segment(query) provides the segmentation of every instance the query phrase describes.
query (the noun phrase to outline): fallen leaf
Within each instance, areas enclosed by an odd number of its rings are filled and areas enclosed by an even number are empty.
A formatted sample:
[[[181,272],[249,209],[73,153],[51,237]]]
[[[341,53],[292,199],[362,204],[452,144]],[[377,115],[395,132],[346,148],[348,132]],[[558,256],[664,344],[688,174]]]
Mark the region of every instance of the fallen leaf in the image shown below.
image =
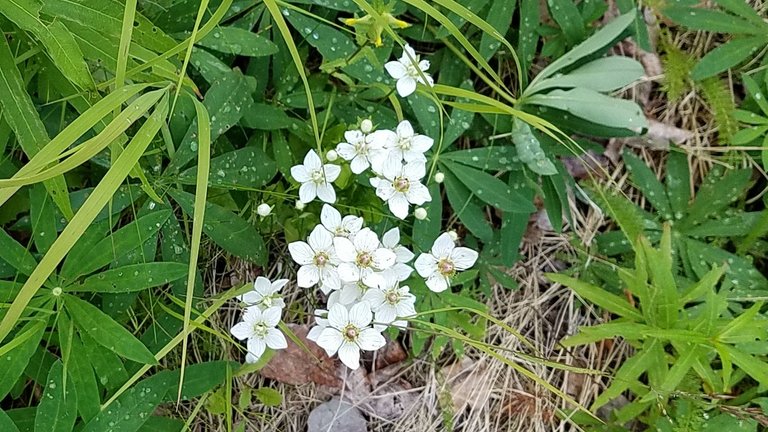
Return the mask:
[[[485,366],[465,357],[460,361],[443,369],[446,383],[449,387],[455,413],[459,412],[468,406],[474,407],[484,405],[490,394],[477,384],[483,382],[479,378],[486,370]]]
[[[382,369],[390,365],[396,364],[401,362],[407,358],[407,353],[402,346],[397,340],[389,340],[386,345],[377,351],[376,350],[375,365],[376,369]]]
[[[288,345],[286,349],[277,351],[270,361],[260,372],[262,376],[284,383],[298,385],[312,382],[340,390],[343,384],[337,373],[338,360],[327,356],[324,350],[306,337],[310,326],[289,324],[290,329],[306,347],[301,347],[288,338]]]

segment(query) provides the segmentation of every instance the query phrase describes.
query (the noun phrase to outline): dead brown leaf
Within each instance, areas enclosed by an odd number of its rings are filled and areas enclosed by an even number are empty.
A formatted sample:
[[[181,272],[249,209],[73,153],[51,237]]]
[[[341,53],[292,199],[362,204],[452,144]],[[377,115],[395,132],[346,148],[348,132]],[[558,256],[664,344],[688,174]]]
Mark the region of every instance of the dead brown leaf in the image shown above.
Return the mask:
[[[442,371],[445,376],[445,381],[449,388],[453,403],[454,414],[469,406],[474,408],[485,403],[488,394],[481,391],[477,384],[483,381],[477,378],[484,373],[486,367],[469,358],[465,357],[460,361],[445,368]]]
[[[321,347],[306,338],[309,329],[308,325],[300,325],[288,324],[289,329],[304,343],[305,347],[301,347],[288,338],[288,347],[283,350],[278,350],[268,364],[261,370],[261,374],[266,377],[284,383],[296,385],[312,382],[337,389],[342,388],[342,381],[337,374],[337,368],[338,360],[329,358]]]

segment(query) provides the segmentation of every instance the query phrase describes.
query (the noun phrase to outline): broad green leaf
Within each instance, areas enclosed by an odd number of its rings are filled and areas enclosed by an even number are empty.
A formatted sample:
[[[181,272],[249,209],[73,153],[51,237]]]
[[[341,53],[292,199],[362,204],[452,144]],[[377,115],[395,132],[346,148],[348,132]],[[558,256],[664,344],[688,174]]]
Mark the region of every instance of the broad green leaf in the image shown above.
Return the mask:
[[[690,29],[733,34],[742,34],[746,33],[760,35],[765,33],[765,27],[744,19],[729,14],[714,10],[702,8],[693,8],[686,6],[669,6],[663,10],[664,14],[673,21]]]
[[[505,34],[510,26],[517,2],[515,1],[508,2],[504,1],[492,1],[489,7],[485,20],[488,24],[492,26],[501,34]],[[497,40],[487,33],[483,32],[480,43],[479,52],[486,60],[496,53],[501,46],[501,42]],[[520,35],[525,35],[521,31]]]
[[[748,58],[755,55],[759,50],[768,45],[768,37],[764,36],[758,36],[754,37],[738,38],[719,46],[705,55],[695,66],[691,72],[691,78],[698,81],[714,76],[739,64]],[[764,31],[768,31],[767,25]]]
[[[163,209],[148,214],[126,225],[115,232],[110,234],[90,248],[78,249],[79,255],[72,254],[67,257],[60,273],[61,278],[71,281],[82,275],[88,274],[109,264],[126,254],[140,247],[147,241],[152,239],[154,235],[171,216],[171,211]]]
[[[516,161],[517,155],[514,147],[510,146],[491,146],[489,147],[478,147],[441,154],[440,158],[448,161],[455,162],[481,169],[494,172],[503,171],[520,170],[520,165]]]
[[[53,364],[50,370],[44,387],[44,391],[39,404],[35,421],[35,432],[71,432],[77,417],[77,398],[71,378],[67,374],[66,383],[62,363],[58,361]]]
[[[536,210],[531,202],[524,200],[524,197],[497,178],[482,171],[458,164],[447,162],[443,165],[449,170],[476,196],[481,200],[503,211],[526,213],[530,213]]]
[[[406,99],[411,107],[420,127],[413,128],[418,132],[431,137],[435,137],[436,144],[437,146],[437,139],[441,134],[441,126],[442,128],[440,106],[430,97],[419,93],[415,93]]]
[[[213,158],[210,162],[210,175],[208,184],[212,187],[235,188],[241,187],[250,188],[260,188],[269,182],[275,175],[277,171],[276,165],[260,148],[253,146],[248,146]],[[192,167],[179,175],[179,181],[184,184],[194,184],[197,177],[197,167]]]
[[[490,242],[493,238],[493,231],[485,216],[482,206],[466,187],[449,171],[444,171],[445,178],[444,182],[447,199],[452,208],[454,213],[470,232],[483,242]]]
[[[726,269],[725,265],[713,268],[713,269],[688,288],[681,295],[679,307],[682,307],[689,303],[697,300],[703,296],[711,292],[716,292],[716,288],[717,284],[722,277]]]
[[[768,295],[768,279],[758,271],[750,261],[720,248],[706,243],[691,239],[686,239],[685,243],[691,268],[698,277],[703,278],[713,267],[728,263],[725,279],[733,285],[733,289],[729,294],[729,298],[746,298]]]
[[[708,220],[691,228],[685,229],[685,234],[691,237],[734,237],[745,236],[751,233],[763,215],[763,212],[739,212],[732,216],[721,217],[721,218]]]
[[[568,90],[556,89],[546,94],[536,94],[527,98],[525,103],[554,108],[564,111],[570,114],[604,126],[630,130],[637,134],[643,133],[648,127],[647,121],[641,109],[635,102],[622,99],[613,98],[585,88],[576,88]]]
[[[204,49],[197,48],[193,48],[190,59],[190,63],[202,76],[206,81],[210,84],[223,78],[232,72],[232,68],[231,68],[217,57]]]
[[[583,298],[607,311],[620,316],[640,321],[642,321],[643,318],[639,311],[634,307],[625,299],[619,296],[609,293],[603,289],[588,283],[560,274],[547,273],[547,277],[554,282],[559,283],[570,288]]]
[[[515,116],[513,123],[512,136],[512,141],[514,142],[519,160],[527,165],[530,170],[540,175],[553,175],[557,173],[557,169],[541,148],[540,142],[534,135],[529,125]]]
[[[759,15],[757,10],[749,3],[738,0],[714,0],[716,4],[729,11],[741,17],[751,21],[759,25],[765,25],[763,18]]]
[[[86,366],[89,363],[100,386],[108,390],[110,393],[116,390],[129,379],[127,372],[120,357],[105,347],[102,346],[85,332],[80,329],[79,334],[84,350],[83,353],[87,358]]]
[[[592,61],[566,74],[556,75],[538,82],[526,90],[530,94],[537,93],[543,90],[553,88],[568,88],[581,87],[600,92],[608,92],[620,89],[641,78],[644,74],[643,66],[637,61],[628,57],[620,56],[609,56]]]
[[[19,274],[27,276],[31,274],[37,265],[37,262],[30,252],[25,247],[20,244],[4,230],[0,229],[0,258],[19,272]]]
[[[505,212],[502,217],[502,224],[500,232],[500,245],[502,262],[507,266],[511,268],[516,260],[520,258],[519,249],[522,240],[528,228],[529,218],[530,215],[523,213],[519,213]],[[525,174],[521,171],[516,171],[509,174],[509,178],[508,185],[519,192],[528,202],[532,202],[536,193],[533,187],[529,184]]]
[[[749,145],[751,142],[763,137],[766,136],[766,132],[768,132],[768,125],[764,126],[753,126],[741,129],[732,136],[729,141],[729,144],[737,146],[742,146]]]
[[[70,376],[77,399],[77,409],[83,420],[87,422],[100,412],[100,395],[94,371],[88,358],[85,351],[85,347],[79,337],[72,338],[72,350],[69,358],[69,362],[64,363],[68,376]]]
[[[33,321],[25,325],[10,342],[0,347],[0,397],[5,397],[12,388],[24,371],[33,353],[37,350],[46,326],[45,322],[39,321]]]
[[[630,174],[634,186],[640,190],[645,198],[650,202],[663,218],[669,220],[673,219],[673,213],[663,186],[656,176],[646,164],[629,150],[623,151],[623,159]]]
[[[47,23],[41,20],[39,14],[42,5],[39,0],[16,0],[0,3],[0,12],[21,28],[33,34],[45,47],[47,53],[66,78],[70,80],[82,89],[92,88],[94,84],[80,49],[72,35],[64,25],[59,21],[54,20]]]
[[[595,401],[591,408],[594,410],[604,405],[615,398],[629,388],[634,381],[651,366],[653,361],[654,347],[658,347],[659,341],[653,339],[645,342],[640,350],[630,358],[625,360],[614,376],[611,384]]]
[[[267,254],[265,244],[255,227],[236,214],[216,204],[207,203],[205,213],[205,222],[203,226],[203,232],[217,244],[228,252],[246,260],[261,264],[266,264]],[[185,214],[189,216],[193,216],[194,195],[178,190],[172,189],[167,192],[181,207]]]
[[[294,120],[281,109],[275,106],[261,103],[254,103],[244,110],[243,116],[240,122],[244,127],[261,130],[271,130],[284,129],[289,127],[293,124]]]
[[[11,432],[20,432],[16,425],[10,417],[0,408],[0,430]]]
[[[678,228],[682,231],[704,221],[726,207],[732,202],[741,197],[750,181],[752,171],[748,169],[737,169],[729,170],[723,174],[722,170],[715,168],[708,173],[698,190],[694,201],[688,210],[687,214]]]
[[[637,13],[633,10],[616,18],[602,28],[593,35],[553,62],[543,69],[536,77],[530,86],[535,87],[535,83],[556,74],[556,73],[586,57],[606,49],[617,41],[627,28],[633,21]],[[534,2],[535,7],[538,7],[538,3]]]
[[[548,9],[550,14],[560,28],[568,44],[573,45],[583,40],[585,35],[585,26],[579,10],[571,0],[547,0]]]
[[[203,103],[210,116],[212,136],[210,140],[214,141],[221,135],[239,122],[244,113],[254,101],[251,95],[253,89],[247,78],[237,71],[233,71],[232,73],[213,83],[205,96]],[[196,157],[199,141],[197,136],[198,130],[196,119],[189,127],[169,165],[168,172],[172,173],[180,170]]]
[[[540,0],[520,0],[520,25],[518,43],[517,48],[519,55],[522,71],[529,71],[535,56],[539,40],[538,29],[540,21]],[[527,82],[528,78],[526,74],[524,82]]]
[[[462,0],[462,6],[466,7],[468,11],[477,14],[488,2],[488,0]],[[453,24],[460,29],[466,22],[459,13],[451,13],[447,16]],[[443,26],[438,29],[435,36],[438,38],[444,38],[450,35],[450,31],[445,27]]]
[[[150,416],[145,423],[144,422],[138,430],[138,432],[181,432],[186,430],[186,424],[181,419],[157,416]]]
[[[196,43],[199,45],[220,52],[251,57],[259,57],[272,55],[278,52],[278,48],[271,40],[250,31],[234,27],[229,26],[218,28]]]
[[[148,263],[129,265],[104,271],[85,279],[82,283],[66,286],[65,291],[77,292],[123,293],[139,291],[149,288],[166,284],[186,276],[187,270],[187,264],[171,262],[152,262]]]
[[[412,240],[415,246],[422,250],[430,250],[434,241],[440,234],[443,209],[443,203],[441,199],[435,199],[441,196],[439,184],[434,181],[427,186],[429,190],[430,195],[435,198],[423,205],[427,212],[427,218],[423,220],[414,219],[413,232],[413,236]]]
[[[156,364],[157,362],[153,354],[135,337],[121,325],[116,322],[110,317],[88,302],[71,295],[64,296],[65,306],[80,329],[86,333],[97,342],[122,357],[145,364]]]
[[[553,183],[553,176],[541,177],[541,186],[543,194],[542,198],[547,215],[551,225],[556,233],[561,233],[562,230],[564,206]]]
[[[8,122],[25,154],[31,159],[50,142],[43,123],[35,108],[30,96],[26,91],[24,82],[19,71],[14,62],[15,58],[5,38],[0,38],[0,107],[3,113],[3,119]],[[49,194],[67,219],[72,219],[73,213],[68,197],[66,181],[62,175],[44,182]]]

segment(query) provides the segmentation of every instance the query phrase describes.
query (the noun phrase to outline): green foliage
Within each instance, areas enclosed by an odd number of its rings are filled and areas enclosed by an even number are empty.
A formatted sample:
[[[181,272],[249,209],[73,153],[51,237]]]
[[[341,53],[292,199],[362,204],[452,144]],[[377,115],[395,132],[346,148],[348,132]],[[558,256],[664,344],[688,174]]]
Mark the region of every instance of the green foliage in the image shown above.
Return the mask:
[[[579,333],[561,341],[565,347],[583,345],[619,336],[635,348],[635,353],[618,367],[609,385],[594,402],[592,409],[598,409],[628,390],[635,400],[613,412],[612,420],[619,425],[637,419],[666,431],[677,421],[676,428],[691,424],[683,410],[688,409],[684,402],[672,402],[679,411],[672,422],[665,418],[670,403],[678,397],[687,400],[681,392],[683,385],[687,394],[702,392],[728,392],[751,378],[763,388],[768,384],[768,375],[763,367],[767,336],[762,302],[757,302],[739,314],[734,314],[734,305],[728,302],[728,280],[723,278],[727,264],[714,267],[696,281],[681,283],[679,256],[673,252],[673,234],[668,223],[664,225],[659,248],[653,248],[646,237],[640,237],[634,242],[635,258],[633,267],[620,267],[616,270],[631,301],[624,297],[613,294],[598,286],[560,274],[550,274],[549,278],[570,288],[581,298],[594,304],[616,317],[604,324],[580,328]],[[717,425],[729,424],[729,416],[717,417]]]

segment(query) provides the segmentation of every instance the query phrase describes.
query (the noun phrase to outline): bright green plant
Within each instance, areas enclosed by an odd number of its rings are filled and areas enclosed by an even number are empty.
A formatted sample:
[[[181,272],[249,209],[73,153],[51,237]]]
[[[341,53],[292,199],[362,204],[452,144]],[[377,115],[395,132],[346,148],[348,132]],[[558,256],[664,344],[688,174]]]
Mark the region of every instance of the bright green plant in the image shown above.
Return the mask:
[[[730,310],[729,295],[734,285],[726,278],[722,280],[728,264],[717,265],[692,283],[683,283],[679,277],[679,260],[673,250],[673,232],[668,222],[663,229],[658,249],[653,247],[647,238],[638,236],[632,244],[635,252],[634,267],[616,269],[629,298],[610,293],[598,286],[561,274],[549,274],[549,278],[570,288],[580,297],[614,316],[610,322],[581,328],[578,334],[566,338],[561,342],[566,348],[618,337],[630,344],[635,350],[633,355],[621,364],[611,378],[608,386],[590,408],[596,410],[628,390],[634,399],[613,414],[618,425],[637,419],[651,426],[664,415],[670,399],[696,394],[727,393],[754,380],[763,390],[768,384],[764,355],[768,336],[762,302],[756,302],[735,316]],[[691,377],[695,377],[695,386],[690,384]]]

